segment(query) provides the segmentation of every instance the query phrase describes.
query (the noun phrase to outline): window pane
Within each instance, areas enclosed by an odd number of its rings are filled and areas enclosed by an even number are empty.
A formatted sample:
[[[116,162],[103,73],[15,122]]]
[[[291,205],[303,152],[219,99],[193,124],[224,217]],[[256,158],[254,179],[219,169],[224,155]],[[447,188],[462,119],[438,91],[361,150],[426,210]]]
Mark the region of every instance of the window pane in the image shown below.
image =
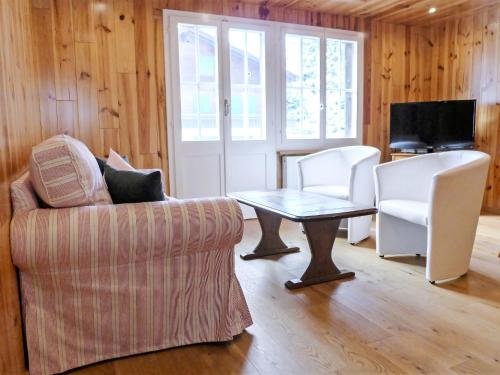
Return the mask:
[[[356,100],[357,96],[356,92],[357,78],[356,74],[357,70],[357,42],[340,40],[327,38],[326,43],[326,138],[356,137],[356,115],[357,105]]]
[[[320,38],[293,34],[285,34],[286,76],[286,137],[289,139],[319,139],[320,133]]]
[[[301,117],[302,107],[301,89],[289,88],[287,90],[287,108],[286,106],[287,114],[287,120],[291,120],[296,127],[296,121],[300,122]]]
[[[216,63],[215,61],[217,57],[216,52],[217,40],[216,27],[198,27],[198,45],[199,67],[199,78],[200,82],[216,82]]]
[[[287,87],[291,87],[295,84],[300,87],[302,61],[301,52],[301,40],[300,36],[291,34],[286,34],[286,43],[285,47],[286,51],[286,77]]]
[[[200,118],[199,122],[200,132],[200,137],[204,140],[218,140],[219,138],[219,134],[218,123],[215,118]]]
[[[327,90],[326,99],[328,104],[326,114],[326,121],[327,125],[326,130],[326,134],[327,138],[337,138],[345,136],[345,98],[341,94],[340,90]]]
[[[259,88],[250,88],[248,91],[248,97],[247,95],[248,103],[248,114],[251,115],[256,115],[263,116],[263,106],[264,104],[263,99],[265,94],[264,93],[263,89]]]
[[[196,85],[181,85],[181,111],[182,115],[196,115],[198,112],[198,91]]]
[[[339,90],[341,85],[340,80],[341,73],[340,64],[340,40],[327,39],[326,48],[326,62],[327,67],[326,72],[326,84],[328,89],[335,90]]]
[[[266,140],[265,89],[265,33],[260,31],[237,29],[229,29],[230,56],[231,100],[231,135],[233,140]]]
[[[200,141],[219,140],[219,108],[217,47],[217,27],[211,26],[184,24],[179,23],[178,28],[179,58],[180,82],[182,141]]]
[[[318,89],[303,89],[302,94],[302,103],[303,107],[302,112],[302,132],[303,138],[308,139],[316,139],[320,137],[319,131],[320,117],[320,95]]]
[[[196,27],[193,25],[178,24],[179,60],[182,64],[179,65],[181,82],[196,82],[197,67],[196,69],[197,62],[196,57]]]
[[[213,114],[215,119],[217,113],[218,107],[218,98],[216,95],[216,91],[213,87],[207,86],[209,87],[204,86],[199,88],[199,114]]]
[[[244,79],[245,70],[244,67],[244,53],[240,47],[245,45],[245,33],[240,30],[231,29],[229,34],[230,50],[230,73],[231,83],[236,84],[243,84],[245,80]]]

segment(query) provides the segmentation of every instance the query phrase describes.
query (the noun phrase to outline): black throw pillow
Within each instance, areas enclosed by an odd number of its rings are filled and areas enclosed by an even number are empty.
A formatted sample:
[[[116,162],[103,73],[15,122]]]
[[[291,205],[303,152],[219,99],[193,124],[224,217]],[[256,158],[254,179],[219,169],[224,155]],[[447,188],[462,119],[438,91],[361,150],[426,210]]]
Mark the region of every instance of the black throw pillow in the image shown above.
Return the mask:
[[[123,171],[117,170],[105,164],[104,171],[104,177],[111,197],[114,204],[147,202],[162,201],[164,200],[161,172],[157,170],[148,174],[136,171]]]
[[[105,167],[107,163],[107,160],[103,158],[96,156],[94,156],[96,160],[100,170],[102,176],[104,173]]]

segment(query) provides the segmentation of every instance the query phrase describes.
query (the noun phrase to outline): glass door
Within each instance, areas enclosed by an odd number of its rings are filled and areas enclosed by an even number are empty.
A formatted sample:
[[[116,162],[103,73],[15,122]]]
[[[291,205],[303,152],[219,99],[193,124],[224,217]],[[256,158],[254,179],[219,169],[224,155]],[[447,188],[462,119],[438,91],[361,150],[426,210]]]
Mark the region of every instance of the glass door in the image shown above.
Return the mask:
[[[274,143],[273,108],[272,102],[273,98],[270,65],[270,45],[269,41],[270,31],[268,27],[251,25],[246,23],[225,22],[223,26],[223,58],[224,70],[228,72],[224,86],[224,118],[225,170],[226,192],[232,192],[246,190],[264,190],[276,188],[276,160]],[[247,218],[255,216],[254,210],[242,205],[244,216]]]
[[[272,108],[269,72],[269,33],[267,27],[222,21],[202,22],[198,19],[174,17],[170,27],[172,69],[179,74],[172,74],[173,93],[174,155],[174,168],[175,196],[183,198],[223,195],[232,191],[270,189],[276,186],[276,158],[274,154],[274,129],[272,122]],[[252,216],[253,210],[244,209],[245,217]]]
[[[224,151],[221,107],[223,102],[223,95],[220,38],[221,27],[218,22],[200,22],[201,20],[182,17],[173,17],[170,26],[171,60],[172,66],[173,106],[172,110],[175,159],[174,168],[175,195],[180,198],[219,196],[225,194],[224,165]]]

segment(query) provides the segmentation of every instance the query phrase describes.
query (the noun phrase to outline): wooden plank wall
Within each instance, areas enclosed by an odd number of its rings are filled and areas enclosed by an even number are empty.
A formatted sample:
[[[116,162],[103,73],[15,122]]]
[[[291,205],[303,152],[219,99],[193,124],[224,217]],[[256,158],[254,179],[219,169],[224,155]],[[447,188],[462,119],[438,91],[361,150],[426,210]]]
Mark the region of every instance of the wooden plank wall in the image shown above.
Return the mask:
[[[166,137],[164,123],[164,76],[161,13],[154,13],[152,1],[110,0],[32,0],[34,47],[39,76],[38,90],[40,105],[43,138],[63,132],[82,139],[96,155],[107,155],[110,147],[129,157],[134,165],[140,168],[163,168],[167,173]]]
[[[267,8],[258,4],[245,4],[238,2],[210,0],[206,1],[122,0],[32,0],[34,46],[39,75],[39,93],[43,138],[64,132],[83,140],[96,155],[107,155],[110,146],[128,157],[135,166],[146,168],[162,168],[168,177],[167,140],[165,129],[165,90],[162,15],[161,9],[166,8],[275,20],[359,30],[361,26],[359,19],[354,17],[335,16],[291,9]]]
[[[412,27],[376,22],[371,23],[371,62],[370,113],[364,127],[365,142],[381,148],[384,152],[384,158],[388,160],[389,107],[391,102],[421,101],[476,98],[478,102],[476,125],[476,145],[478,149],[491,154],[492,160],[483,206],[492,211],[500,211],[500,23],[500,5],[476,12],[472,15],[450,20],[428,27]]]
[[[478,122],[478,147],[494,156],[485,202],[485,207],[500,209],[500,183],[497,171],[500,161],[497,150],[500,106],[500,63],[499,8],[490,8],[456,20],[452,20],[430,27],[412,27],[295,9],[266,6],[266,1],[261,4],[224,0],[17,0],[0,2],[0,122],[2,134],[0,140],[0,331],[6,345],[0,345],[0,373],[14,373],[22,371],[22,351],[20,337],[16,279],[11,265],[8,244],[8,226],[10,215],[8,188],[10,182],[24,170],[31,145],[51,135],[65,131],[83,140],[96,154],[105,155],[110,146],[129,156],[133,164],[139,167],[161,167],[167,172],[167,150],[163,37],[161,9],[166,8],[271,20],[361,31],[366,33],[365,50],[364,141],[380,148],[388,159],[389,104],[393,102],[476,97],[479,101]]]
[[[24,373],[24,366],[16,276],[11,261],[9,246],[9,224],[11,212],[9,193],[9,184],[25,170],[31,147],[47,137],[63,132],[81,139],[98,155],[106,155],[110,146],[129,157],[135,166],[148,168],[159,167],[167,171],[167,136],[165,130],[165,90],[162,9],[168,8],[273,20],[356,30],[363,30],[367,24],[356,18],[277,8],[228,1],[98,0],[18,0],[0,2],[0,146],[0,329],[2,341],[0,348],[0,374]]]
[[[30,4],[29,0],[18,0],[14,1],[0,1],[0,168],[0,360],[0,374],[15,374],[22,373],[24,366],[17,283],[15,271],[11,261],[9,243],[9,228],[11,212],[9,188],[11,181],[24,171],[27,159],[32,146],[40,141],[42,137],[39,124],[40,120],[36,83],[36,73],[31,46]]]

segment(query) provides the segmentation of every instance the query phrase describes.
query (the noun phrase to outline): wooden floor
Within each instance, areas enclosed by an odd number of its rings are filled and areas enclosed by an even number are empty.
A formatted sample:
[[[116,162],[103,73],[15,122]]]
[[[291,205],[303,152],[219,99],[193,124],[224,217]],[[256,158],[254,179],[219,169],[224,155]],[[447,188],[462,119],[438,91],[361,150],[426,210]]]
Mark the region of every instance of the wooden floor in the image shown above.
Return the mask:
[[[293,276],[300,276],[308,261],[308,245],[297,224],[286,222],[282,225],[282,235],[285,240],[301,247],[303,252],[266,260],[236,261],[237,273],[254,319],[254,325],[232,342],[225,344],[196,345],[110,361],[77,370],[73,374],[318,374],[370,374],[375,373],[410,374],[500,374],[500,259],[497,255],[500,249],[500,216],[481,216],[470,271],[467,276],[449,283],[433,286],[424,279],[425,258],[403,257],[380,259],[375,255],[373,238],[357,246],[351,246],[343,239],[337,239],[334,258],[338,265],[356,272],[355,278],[323,284],[294,291],[285,290],[283,283]],[[238,253],[252,248],[259,239],[260,231],[257,221],[247,221],[243,241],[237,248]]]

